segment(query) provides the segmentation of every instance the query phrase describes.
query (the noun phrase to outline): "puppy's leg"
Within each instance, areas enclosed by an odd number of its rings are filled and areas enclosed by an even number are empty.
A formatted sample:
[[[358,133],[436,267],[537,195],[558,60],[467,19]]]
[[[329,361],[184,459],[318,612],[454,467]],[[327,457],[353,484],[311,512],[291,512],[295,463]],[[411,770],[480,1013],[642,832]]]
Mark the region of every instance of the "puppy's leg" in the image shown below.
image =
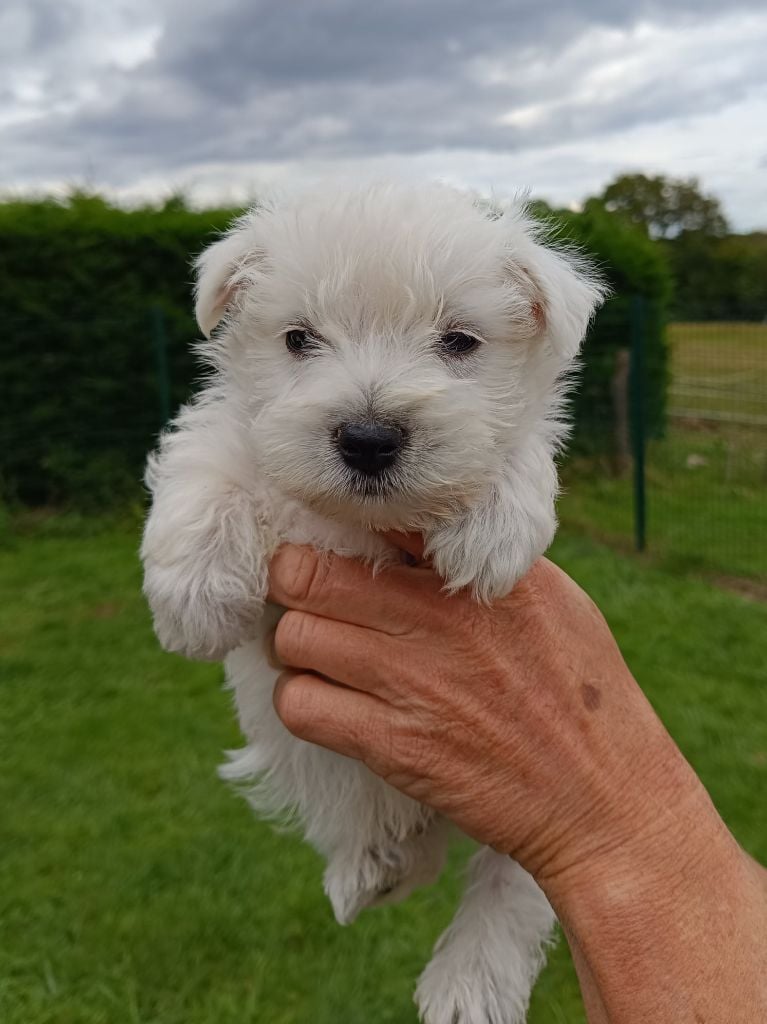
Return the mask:
[[[544,949],[551,936],[555,918],[546,898],[530,876],[509,857],[485,847],[471,861],[469,885],[456,917],[436,945],[434,956],[419,980],[416,1001],[425,1024],[523,1024],[533,985],[545,960]]]
[[[175,423],[175,429],[163,437],[159,451],[150,457],[146,477],[154,499],[146,525],[141,552],[145,569],[144,590],[154,615],[155,630],[164,648],[196,658],[217,660],[252,635],[267,591],[267,568],[271,545],[267,502],[252,474],[252,461],[240,437],[238,423],[226,415],[224,402],[203,401],[182,411]]]
[[[531,439],[526,446],[517,449],[509,455],[502,473],[490,489],[485,499],[452,521],[438,524],[426,534],[426,553],[430,556],[437,571],[453,590],[469,585],[481,600],[489,601],[507,594],[551,543],[556,529],[555,502],[558,485],[553,459],[543,440]]]
[[[416,888],[433,883],[442,871],[447,849],[447,825],[424,809],[423,820],[414,824],[412,832],[402,838],[396,837],[385,829],[351,836],[331,853],[324,879],[325,889],[339,924],[348,924],[365,908],[398,902],[406,898]]]
[[[306,838],[327,860],[324,884],[338,922],[350,923],[364,907],[401,900],[418,886],[433,882],[442,869],[447,845],[447,823],[430,810],[387,785],[362,763],[292,736],[278,718],[272,699],[278,671],[270,665],[265,642],[250,642],[233,651],[225,660],[229,684],[234,691],[240,724],[249,746],[229,754],[230,761],[221,770],[222,777],[243,785],[253,808],[263,816],[300,822]],[[259,630],[266,636],[279,617],[280,610],[268,605]]]

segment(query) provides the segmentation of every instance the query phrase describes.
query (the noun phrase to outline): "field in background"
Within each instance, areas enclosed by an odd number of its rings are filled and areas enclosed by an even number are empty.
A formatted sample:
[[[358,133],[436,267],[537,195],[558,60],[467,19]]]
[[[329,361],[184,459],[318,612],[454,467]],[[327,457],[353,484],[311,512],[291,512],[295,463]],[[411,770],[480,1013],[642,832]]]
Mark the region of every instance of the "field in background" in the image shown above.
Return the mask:
[[[413,1024],[412,985],[454,908],[465,849],[457,848],[447,877],[402,905],[364,914],[352,928],[337,927],[321,890],[321,863],[303,844],[254,821],[244,803],[214,777],[222,749],[239,743],[227,695],[220,691],[221,668],[186,662],[158,651],[140,592],[136,529],[107,528],[90,521],[51,520],[28,535],[10,536],[0,554],[0,600],[5,618],[0,653],[4,683],[0,727],[0,1018],[7,1024]],[[563,535],[553,555],[590,593],[606,613],[630,665],[740,841],[757,857],[767,860],[767,829],[763,796],[767,788],[767,728],[763,713],[767,607],[627,558],[587,538]],[[537,990],[530,1024],[582,1024],[584,1018],[567,950],[560,942]]]
[[[702,414],[710,418],[710,422],[735,422],[746,428],[750,419],[760,426],[767,429],[767,324],[714,322],[710,323],[674,323],[669,326],[668,337],[671,354],[671,373],[670,410],[693,419]]]
[[[672,324],[669,329],[670,361],[669,421],[664,437],[649,440],[647,452],[648,554],[671,568],[699,571],[727,582],[730,577],[742,577],[767,586],[767,325],[744,323],[714,323],[710,324]],[[564,471],[565,493],[560,505],[562,523],[610,541],[620,547],[630,547],[633,538],[632,479],[611,477],[608,464],[574,460]]]

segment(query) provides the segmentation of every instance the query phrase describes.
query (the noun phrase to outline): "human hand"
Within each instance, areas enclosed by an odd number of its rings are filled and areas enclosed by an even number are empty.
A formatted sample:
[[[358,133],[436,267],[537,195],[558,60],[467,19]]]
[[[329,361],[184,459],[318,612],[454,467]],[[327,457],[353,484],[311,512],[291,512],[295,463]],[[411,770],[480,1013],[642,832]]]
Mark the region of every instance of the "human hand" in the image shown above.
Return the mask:
[[[767,875],[737,845],[710,803],[707,793],[655,715],[629,671],[600,612],[578,586],[551,563],[542,558],[508,596],[488,608],[463,593],[446,596],[439,579],[427,566],[393,567],[375,577],[363,563],[286,546],[271,563],[271,598],[288,608],[275,631],[275,651],[283,664],[297,666],[282,675],[273,696],[279,716],[294,734],[360,760],[397,788],[448,816],[469,835],[512,856],[535,876],[560,917],[578,972],[589,1020],[595,1024],[645,1024],[649,1020],[757,1024],[767,1010]],[[398,543],[417,559],[423,551],[419,540],[399,537]]]
[[[478,604],[467,594],[445,595],[440,579],[427,567],[392,567],[373,579],[370,568],[357,561],[319,554],[307,548],[285,547],[271,564],[271,599],[288,608],[275,631],[275,652],[282,663],[294,667],[283,675],[274,694],[278,714],[295,735],[359,759],[396,788],[442,812],[475,839],[512,855],[546,887],[562,875],[599,862],[599,857],[659,829],[685,798],[687,767],[633,679],[601,614],[581,589],[553,564],[542,558],[508,596],[489,607]],[[422,551],[419,540],[400,540],[417,557]]]

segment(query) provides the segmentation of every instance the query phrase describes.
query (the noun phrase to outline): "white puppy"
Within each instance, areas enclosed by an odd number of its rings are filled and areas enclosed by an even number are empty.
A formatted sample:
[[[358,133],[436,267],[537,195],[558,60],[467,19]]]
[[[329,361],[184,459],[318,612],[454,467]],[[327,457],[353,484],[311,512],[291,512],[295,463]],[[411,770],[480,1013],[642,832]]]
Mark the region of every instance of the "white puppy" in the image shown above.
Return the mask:
[[[349,923],[363,907],[400,898],[437,876],[443,863],[447,828],[432,811],[390,788],[360,764],[292,737],[277,718],[271,700],[277,672],[267,661],[264,643],[280,612],[265,605],[269,559],[277,546],[286,540],[384,563],[393,553],[378,531],[392,528],[423,531],[428,555],[449,588],[470,587],[480,601],[504,596],[549,544],[555,531],[556,453],[565,433],[561,417],[562,386],[603,289],[582,260],[546,247],[520,204],[497,210],[443,186],[378,185],[349,191],[324,190],[253,209],[199,258],[196,314],[207,341],[201,351],[215,372],[201,395],[179,415],[149,463],[147,479],[154,498],[143,541],[145,588],[162,645],[194,658],[223,659],[248,745],[222,770],[226,778],[249,782],[252,804],[262,813],[296,812],[311,843],[328,859],[324,885],[339,923]],[[509,858],[484,848],[473,858],[466,897],[419,982],[416,999],[427,1024],[517,1024],[523,1020],[554,917],[534,880]]]

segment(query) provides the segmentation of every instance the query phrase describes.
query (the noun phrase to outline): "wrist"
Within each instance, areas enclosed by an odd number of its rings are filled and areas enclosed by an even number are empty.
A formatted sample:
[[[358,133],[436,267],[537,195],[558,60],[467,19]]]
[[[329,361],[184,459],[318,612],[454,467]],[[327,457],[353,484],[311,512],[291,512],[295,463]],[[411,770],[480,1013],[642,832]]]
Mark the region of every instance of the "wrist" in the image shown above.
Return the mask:
[[[703,787],[688,792],[654,825],[639,820],[637,835],[556,876],[543,879],[543,887],[581,964],[597,981],[600,997],[613,1019],[628,1022],[654,1020],[687,1020],[699,988],[717,991],[720,985],[732,983],[720,959],[744,955],[743,948],[759,934],[765,936],[765,909],[759,910],[759,883],[749,859],[738,846],[711,803]]]
[[[623,787],[621,804],[606,811],[600,823],[591,822],[587,833],[538,871],[536,877],[552,903],[567,917],[576,910],[586,912],[591,904],[598,905],[600,912],[611,906],[631,905],[648,892],[660,893],[679,886],[680,880],[692,877],[711,860],[739,849],[710,800],[707,792],[675,747],[676,758],[651,777],[637,773],[636,784]]]
[[[666,866],[661,856],[615,865],[616,875],[594,874],[583,887],[572,886],[565,899],[553,902],[575,961],[584,996],[595,1020],[639,1024],[649,1021],[705,1021],[714,1024],[730,1024],[734,1020],[756,1024],[767,1011],[767,894],[762,876],[720,822],[709,821],[711,846],[696,845],[695,856],[680,856],[679,844],[669,847]]]

